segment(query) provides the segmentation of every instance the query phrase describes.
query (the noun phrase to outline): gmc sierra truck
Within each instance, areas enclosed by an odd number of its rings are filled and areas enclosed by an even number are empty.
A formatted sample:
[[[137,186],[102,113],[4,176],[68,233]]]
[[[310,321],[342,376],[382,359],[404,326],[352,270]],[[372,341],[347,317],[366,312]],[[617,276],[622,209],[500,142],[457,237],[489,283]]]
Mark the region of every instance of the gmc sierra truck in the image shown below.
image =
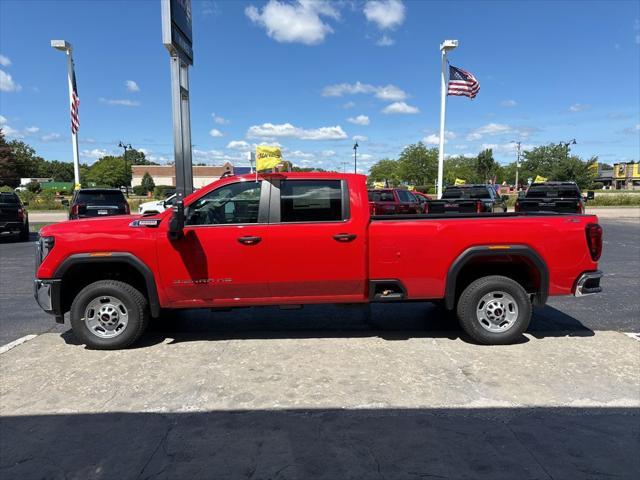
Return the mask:
[[[151,216],[116,216],[59,223],[41,228],[37,249],[35,295],[40,306],[60,323],[68,311],[74,335],[90,348],[111,349],[127,347],[140,337],[151,318],[159,317],[163,310],[271,305],[287,306],[304,304],[433,301],[455,311],[465,332],[475,341],[484,344],[507,344],[518,340],[529,325],[533,305],[543,305],[549,295],[584,295],[601,292],[598,262],[602,247],[602,229],[593,215],[499,213],[440,215],[371,215],[364,175],[325,173],[280,173],[225,177],[177,202],[173,209]]]

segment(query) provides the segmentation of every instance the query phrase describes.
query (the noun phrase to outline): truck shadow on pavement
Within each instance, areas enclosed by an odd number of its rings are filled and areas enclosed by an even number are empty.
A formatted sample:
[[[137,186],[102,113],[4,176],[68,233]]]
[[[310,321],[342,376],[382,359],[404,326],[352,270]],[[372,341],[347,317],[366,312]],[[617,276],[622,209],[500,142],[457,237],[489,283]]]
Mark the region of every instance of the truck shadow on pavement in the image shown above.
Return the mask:
[[[82,478],[121,479],[155,478],[186,479],[218,478],[287,479],[415,479],[434,478],[515,479],[634,478],[640,469],[639,408],[534,408],[467,408],[262,410],[243,410],[176,413],[111,412],[95,414],[67,414],[7,416],[0,419],[0,470],[3,478],[28,479]]]
[[[401,304],[376,304],[371,307],[353,306],[317,305],[295,310],[282,310],[276,307],[256,307],[226,311],[190,310],[168,312],[162,318],[152,320],[148,332],[130,348],[142,348],[162,343],[169,339],[171,344],[195,341],[213,341],[249,339],[304,338],[340,338],[377,337],[390,341],[400,341],[412,338],[436,338],[461,339],[470,343],[474,342],[460,329],[455,315],[434,304],[424,302]],[[557,337],[585,337],[594,335],[593,331],[571,316],[547,305],[542,309],[536,309],[527,333],[536,338]],[[78,344],[69,330],[62,335],[67,343]],[[525,343],[530,340],[523,335],[519,343]]]

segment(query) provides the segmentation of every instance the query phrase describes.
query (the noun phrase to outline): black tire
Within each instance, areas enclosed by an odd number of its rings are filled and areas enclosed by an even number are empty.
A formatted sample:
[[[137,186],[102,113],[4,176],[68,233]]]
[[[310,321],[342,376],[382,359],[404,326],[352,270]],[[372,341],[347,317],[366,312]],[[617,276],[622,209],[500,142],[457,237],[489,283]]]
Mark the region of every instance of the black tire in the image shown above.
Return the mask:
[[[29,223],[27,222],[25,226],[24,225],[20,232],[19,239],[21,241],[28,241],[30,232],[29,231]]]
[[[457,313],[460,324],[464,331],[476,342],[487,345],[505,345],[514,343],[522,339],[522,335],[528,327],[531,319],[532,307],[529,295],[519,283],[507,277],[495,275],[480,278],[469,285],[460,296],[457,305]],[[480,306],[488,307],[491,301],[502,302],[499,291],[508,294],[511,298],[508,302],[512,307],[511,317],[516,317],[509,323],[505,322],[504,326],[497,325],[484,318],[480,319],[484,311]],[[496,294],[496,298],[489,301],[481,302],[485,298]],[[488,329],[499,329],[506,328],[502,331],[491,331]],[[509,312],[497,311],[505,314],[505,319]],[[503,303],[498,303],[498,308]],[[496,322],[500,322],[500,316]]]
[[[135,342],[147,328],[149,317],[148,307],[146,298],[136,289],[127,283],[111,280],[101,280],[88,285],[77,294],[71,306],[70,313],[70,319],[73,332],[77,339],[91,349],[108,350],[126,348]],[[90,303],[100,297],[112,297],[123,304],[128,315],[128,320],[122,331],[115,336],[110,338],[100,337],[89,328],[84,318],[86,310]]]

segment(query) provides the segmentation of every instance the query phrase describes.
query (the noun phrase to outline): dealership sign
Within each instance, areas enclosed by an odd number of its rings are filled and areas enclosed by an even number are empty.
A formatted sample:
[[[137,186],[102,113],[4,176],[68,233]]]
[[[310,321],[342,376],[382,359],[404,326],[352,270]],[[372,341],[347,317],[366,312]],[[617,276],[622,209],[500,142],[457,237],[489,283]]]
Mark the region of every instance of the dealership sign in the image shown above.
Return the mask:
[[[191,0],[161,0],[162,24],[162,29],[163,43],[172,55],[179,55],[183,61],[191,65],[193,64],[192,33],[192,15]]]

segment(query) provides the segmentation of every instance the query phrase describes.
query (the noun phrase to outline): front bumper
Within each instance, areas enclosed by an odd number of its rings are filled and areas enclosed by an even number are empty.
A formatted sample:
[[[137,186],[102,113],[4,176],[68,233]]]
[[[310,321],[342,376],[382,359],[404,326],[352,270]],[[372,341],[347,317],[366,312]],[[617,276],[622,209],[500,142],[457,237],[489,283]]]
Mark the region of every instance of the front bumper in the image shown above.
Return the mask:
[[[580,297],[597,293],[599,293],[602,291],[602,287],[600,285],[600,280],[603,276],[603,272],[598,270],[596,271],[586,272],[582,273],[578,279],[577,278],[574,294],[576,297]]]
[[[64,323],[64,314],[61,307],[61,279],[48,279],[46,280],[34,279],[34,295],[36,300],[39,305],[45,312],[55,316],[56,323]]]

